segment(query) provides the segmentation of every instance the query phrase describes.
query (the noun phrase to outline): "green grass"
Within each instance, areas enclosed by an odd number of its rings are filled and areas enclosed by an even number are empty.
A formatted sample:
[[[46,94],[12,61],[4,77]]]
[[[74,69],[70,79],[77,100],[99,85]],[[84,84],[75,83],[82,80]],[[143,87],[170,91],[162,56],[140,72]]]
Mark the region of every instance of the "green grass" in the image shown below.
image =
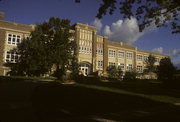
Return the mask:
[[[91,121],[107,121],[109,120],[127,122],[132,122],[136,121],[141,122],[147,121],[145,122],[161,122],[159,121],[167,122],[171,121],[176,122],[180,121],[180,107],[172,104],[175,102],[180,102],[178,94],[180,90],[175,90],[169,89],[159,86],[159,84],[146,82],[142,83],[125,82],[113,83],[91,83],[62,84],[55,82],[46,82],[40,81],[34,82],[35,80],[29,79],[29,80],[21,78],[14,78],[0,77],[0,120],[3,122],[56,122],[69,121],[76,122],[82,121],[86,122]]]
[[[53,77],[32,77],[18,76],[0,76],[0,82],[4,81],[2,80],[9,81],[13,81],[11,80],[15,81],[19,81],[30,80],[30,81],[34,80],[39,81],[44,80],[42,81],[50,80],[54,80],[57,78]]]
[[[150,95],[139,93],[130,92],[125,90],[120,89],[111,87],[105,87],[93,85],[79,84],[77,84],[77,86],[81,86],[83,87],[96,89],[104,91],[107,91],[115,93],[130,95],[142,97],[146,98],[160,102],[173,103],[171,104],[176,103],[180,103],[180,98],[167,96],[154,95]]]

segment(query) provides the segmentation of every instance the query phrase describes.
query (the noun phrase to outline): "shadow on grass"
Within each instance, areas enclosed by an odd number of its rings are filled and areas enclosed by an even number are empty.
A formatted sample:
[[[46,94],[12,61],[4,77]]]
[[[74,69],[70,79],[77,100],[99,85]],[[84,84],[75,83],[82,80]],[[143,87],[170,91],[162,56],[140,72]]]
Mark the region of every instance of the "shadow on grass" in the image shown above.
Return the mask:
[[[150,121],[148,122],[157,121],[174,121],[172,122],[180,121],[180,108],[172,105],[147,99],[140,97],[130,95],[120,94],[110,92],[87,88],[82,87],[75,85],[63,85],[58,83],[50,82],[42,82],[18,81],[16,82],[12,81],[7,83],[3,82],[0,86],[0,94],[1,98],[0,105],[0,120],[3,122],[57,122],[68,121],[77,122],[81,121],[85,122],[90,121],[102,121],[102,122],[110,120],[127,122],[136,121]]]
[[[100,79],[94,78],[92,78],[84,77],[84,80],[77,81],[78,83],[85,84],[100,86],[110,87],[119,89],[124,90],[135,93],[145,94],[150,95],[156,95],[173,97],[180,98],[180,89],[175,89],[169,84],[170,85],[165,85],[155,80],[154,81],[150,80],[144,80],[126,81],[117,81],[105,82],[101,82]],[[172,83],[171,85],[173,85],[173,80]]]
[[[33,105],[33,109],[35,113],[39,120],[62,120],[62,118],[65,120],[71,120],[82,119],[85,121],[99,120],[106,121],[104,120],[125,121],[136,121],[134,120],[141,121],[173,121],[180,120],[179,113],[180,115],[180,108],[175,107],[169,104],[157,102],[147,99],[140,97],[128,95],[119,94],[108,92],[92,89],[85,88],[73,85],[45,84],[47,85],[42,85],[36,88],[33,94],[32,101]]]

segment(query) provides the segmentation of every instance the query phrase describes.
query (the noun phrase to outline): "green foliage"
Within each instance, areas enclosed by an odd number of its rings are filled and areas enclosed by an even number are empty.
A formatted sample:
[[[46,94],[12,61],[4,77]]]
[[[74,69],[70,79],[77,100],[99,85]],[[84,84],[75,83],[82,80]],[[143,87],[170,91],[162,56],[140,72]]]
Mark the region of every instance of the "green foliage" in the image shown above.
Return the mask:
[[[131,18],[131,16],[136,17],[137,21],[138,19],[139,26],[139,30],[142,31],[147,27],[151,25],[151,23],[153,23],[157,26],[155,27],[165,27],[169,25],[169,22],[171,22],[171,25],[172,33],[180,33],[179,17],[180,7],[180,1],[178,0],[119,0],[101,0],[102,2],[100,5],[98,12],[96,17],[100,19],[101,18],[108,13],[111,15],[113,14],[116,9],[119,9],[121,15],[125,18]]]
[[[137,74],[138,76],[137,72],[133,71],[127,71],[126,73],[125,71],[124,80],[128,81],[135,80],[136,80]]]
[[[115,78],[120,79],[122,78],[123,72],[120,68],[118,68],[115,66],[108,66],[107,69],[108,76],[111,78]]]
[[[160,64],[157,68],[157,71],[158,79],[164,81],[169,81],[170,82],[173,78],[174,73],[175,75],[176,69],[172,63],[170,59],[171,58],[163,58],[162,60],[161,58]]]
[[[74,36],[70,32],[71,27],[70,25],[70,21],[65,19],[61,19],[53,17],[52,16],[49,20],[41,24],[36,25],[35,30],[31,32],[30,37],[31,38],[24,39],[21,44],[18,45],[17,51],[21,56],[17,64],[14,64],[11,68],[14,73],[15,70],[16,74],[18,74],[32,76],[38,76],[43,75],[47,73],[50,73],[51,71],[52,66],[55,65],[55,75],[58,79],[62,79],[66,72],[71,67],[72,63],[71,63],[75,56],[74,51],[75,53],[76,43],[74,40],[69,40]]]
[[[156,66],[154,65],[156,61],[154,56],[150,54],[147,59],[146,61],[145,59],[146,67],[144,70],[144,73],[148,74],[148,73],[152,72],[156,72]]]
[[[79,68],[78,59],[74,56],[72,60],[71,71],[72,71],[71,75],[71,79],[77,80],[79,75]]]

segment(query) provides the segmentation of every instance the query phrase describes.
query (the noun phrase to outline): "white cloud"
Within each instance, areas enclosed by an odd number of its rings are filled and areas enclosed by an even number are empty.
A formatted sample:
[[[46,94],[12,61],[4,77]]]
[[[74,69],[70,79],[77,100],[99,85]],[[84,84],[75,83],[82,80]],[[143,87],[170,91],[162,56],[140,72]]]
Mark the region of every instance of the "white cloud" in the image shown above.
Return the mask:
[[[101,20],[98,19],[98,18],[94,18],[96,19],[92,22],[92,25],[96,27],[96,28],[99,33],[103,25],[102,24]]]
[[[163,53],[163,48],[161,47],[157,48],[152,49],[153,52],[162,53]]]
[[[172,50],[172,57],[175,57],[180,56],[180,49],[176,49]]]
[[[112,23],[111,27],[107,25],[105,26],[104,31],[104,35],[108,36],[110,40],[115,41],[123,42],[127,44],[131,44],[136,41],[139,37],[143,35],[143,33],[139,32],[139,29],[138,24],[136,18],[131,17],[131,19],[126,19],[123,21],[124,20],[119,20],[113,23]]]

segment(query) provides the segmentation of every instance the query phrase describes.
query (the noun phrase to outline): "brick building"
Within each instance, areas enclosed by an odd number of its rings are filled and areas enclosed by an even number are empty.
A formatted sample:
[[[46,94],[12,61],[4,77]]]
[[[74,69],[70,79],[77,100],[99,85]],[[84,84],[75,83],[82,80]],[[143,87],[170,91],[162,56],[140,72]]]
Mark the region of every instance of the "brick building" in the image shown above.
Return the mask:
[[[106,70],[109,65],[114,65],[121,68],[124,72],[127,71],[134,69],[138,72],[142,72],[145,67],[145,61],[149,55],[150,54],[154,55],[156,58],[156,63],[154,64],[158,65],[161,58],[169,56],[157,53],[141,50],[136,47],[125,44],[121,42],[115,42],[108,40],[107,36],[102,36],[98,35],[95,27],[84,24],[78,23],[75,25],[74,34],[75,32],[75,37],[74,37],[77,42],[78,47],[77,54],[78,60],[80,65],[80,69],[82,73],[86,76],[92,72],[97,72],[100,74],[106,74]],[[4,14],[0,12],[0,75],[6,75],[6,73],[10,70],[9,68],[4,66],[4,63],[8,61],[14,63],[15,63],[18,58],[19,54],[18,56],[15,52],[10,51],[11,49],[16,48],[17,44],[21,42],[22,39],[28,37],[31,31],[33,30],[34,26],[32,25],[25,25],[12,22],[8,22],[4,20],[3,21]]]

